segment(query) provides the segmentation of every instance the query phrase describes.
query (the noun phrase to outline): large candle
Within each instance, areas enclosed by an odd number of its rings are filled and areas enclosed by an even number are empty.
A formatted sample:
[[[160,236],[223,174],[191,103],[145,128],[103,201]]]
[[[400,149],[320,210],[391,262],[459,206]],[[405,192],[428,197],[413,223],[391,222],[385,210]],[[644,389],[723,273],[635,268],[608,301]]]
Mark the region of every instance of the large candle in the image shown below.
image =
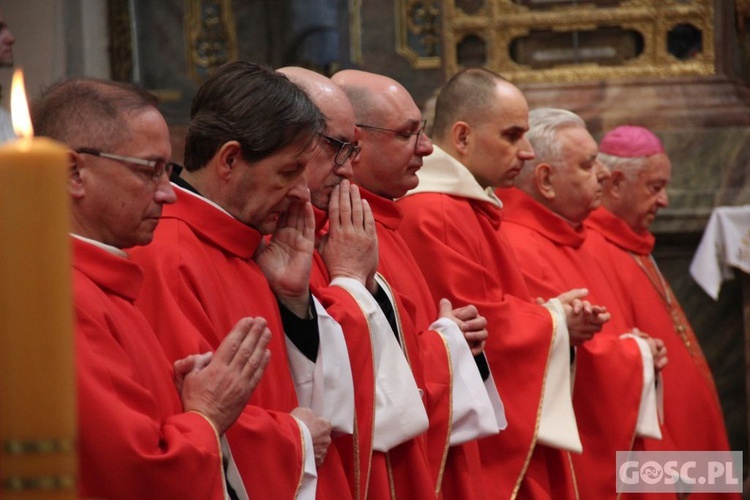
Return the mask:
[[[63,145],[47,138],[33,138],[21,73],[17,71],[13,78],[11,110],[15,129],[20,138],[0,146],[0,438],[3,444],[0,459],[0,496],[4,499],[50,499],[75,498],[76,455],[75,450],[76,421],[75,410],[74,341],[73,335],[69,203],[67,191],[68,149]],[[23,124],[27,123],[27,130],[19,130]]]

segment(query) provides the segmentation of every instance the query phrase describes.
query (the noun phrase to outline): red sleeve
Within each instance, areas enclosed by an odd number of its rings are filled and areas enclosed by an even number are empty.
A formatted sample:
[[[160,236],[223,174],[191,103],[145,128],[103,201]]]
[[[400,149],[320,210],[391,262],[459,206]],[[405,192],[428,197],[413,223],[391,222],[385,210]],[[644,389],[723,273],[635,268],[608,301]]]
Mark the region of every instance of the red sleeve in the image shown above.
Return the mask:
[[[131,252],[132,256],[144,269],[144,286],[136,304],[152,325],[170,362],[188,355],[215,350],[231,327],[243,316],[223,318],[219,312],[225,300],[239,300],[242,291],[221,284],[212,269],[206,269],[204,263],[218,256],[206,254],[201,244],[189,233],[169,221],[160,224],[161,239]],[[271,345],[272,357],[262,379],[240,417],[226,434],[237,467],[249,496],[255,499],[293,498],[299,488],[303,475],[305,449],[301,430],[296,419],[289,414],[296,406],[296,397],[286,361],[283,330],[269,327],[272,331]],[[219,327],[215,323],[219,317],[226,323]],[[275,486],[268,488],[269,481]]]
[[[577,474],[579,491],[592,498],[607,498],[615,488],[614,470],[610,465],[612,456],[617,452],[632,449],[643,386],[643,367],[641,353],[635,341],[619,339],[619,335],[626,331],[624,318],[608,290],[604,278],[596,273],[597,267],[591,262],[582,262],[588,254],[569,246],[558,245],[536,231],[519,224],[507,223],[507,233],[519,259],[519,264],[531,292],[546,299],[571,289],[585,287],[589,289],[588,299],[593,303],[606,306],[613,316],[606,329],[611,333],[601,332],[577,349],[573,402],[583,449],[583,455],[572,455]]]
[[[143,498],[223,498],[223,475],[218,438],[210,424],[198,414],[181,412],[168,363],[162,358],[155,358],[146,351],[140,353],[140,363],[163,369],[156,374],[160,381],[172,386],[173,397],[165,397],[146,385],[157,381],[143,381],[143,372],[134,366],[132,357],[112,335],[111,326],[95,318],[82,307],[77,305],[76,362],[78,391],[80,472],[79,490],[81,497],[122,499]],[[152,334],[144,321],[141,325]],[[161,354],[154,342],[155,352]]]

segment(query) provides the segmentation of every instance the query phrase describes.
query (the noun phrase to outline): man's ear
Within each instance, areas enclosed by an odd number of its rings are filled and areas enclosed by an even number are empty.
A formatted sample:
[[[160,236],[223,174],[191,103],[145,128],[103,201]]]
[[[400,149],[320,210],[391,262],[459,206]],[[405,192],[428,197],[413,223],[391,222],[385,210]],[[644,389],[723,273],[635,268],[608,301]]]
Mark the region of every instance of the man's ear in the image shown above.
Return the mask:
[[[72,150],[69,154],[69,180],[68,189],[69,193],[73,199],[82,199],[85,195],[85,183],[84,181],[85,175],[82,175],[82,164],[80,156]]]
[[[238,141],[228,141],[222,145],[216,155],[217,161],[216,163],[219,170],[220,179],[224,180],[230,176],[241,159],[241,146]]]
[[[626,181],[625,175],[622,171],[618,170],[611,171],[610,177],[606,180],[605,185],[605,190],[607,185],[609,186],[609,193],[614,197],[619,198],[623,187],[623,185]]]
[[[556,196],[551,178],[554,173],[551,165],[547,163],[539,163],[534,168],[534,174],[535,186],[541,197],[548,200],[553,200]]]
[[[467,154],[468,150],[471,133],[471,126],[465,122],[459,121],[454,123],[451,129],[451,141],[455,150],[463,154]]]

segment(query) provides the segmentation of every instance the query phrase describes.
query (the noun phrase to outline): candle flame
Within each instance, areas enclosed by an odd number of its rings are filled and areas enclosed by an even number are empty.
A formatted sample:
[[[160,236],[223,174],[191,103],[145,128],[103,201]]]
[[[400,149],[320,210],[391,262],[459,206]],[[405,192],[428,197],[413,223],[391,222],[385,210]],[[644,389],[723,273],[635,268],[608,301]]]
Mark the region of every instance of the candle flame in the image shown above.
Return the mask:
[[[29,137],[33,136],[33,127],[31,121],[29,109],[26,97],[23,73],[21,69],[16,69],[13,75],[11,89],[11,113],[14,132],[21,137]]]

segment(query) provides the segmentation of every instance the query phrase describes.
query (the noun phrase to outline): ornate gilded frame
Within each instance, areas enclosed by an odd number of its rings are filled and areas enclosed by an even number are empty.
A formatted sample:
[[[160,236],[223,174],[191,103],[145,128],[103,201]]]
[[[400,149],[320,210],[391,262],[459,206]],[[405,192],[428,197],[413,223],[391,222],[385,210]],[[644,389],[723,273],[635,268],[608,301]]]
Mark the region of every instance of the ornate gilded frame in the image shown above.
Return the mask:
[[[687,75],[715,75],[714,14],[713,0],[624,0],[616,7],[601,7],[585,4],[551,7],[544,10],[525,7],[510,0],[485,0],[477,12],[469,15],[456,6],[456,0],[442,0],[442,61],[447,77],[461,69],[457,59],[457,44],[468,35],[478,36],[485,42],[487,51],[486,66],[517,82],[564,82],[621,78],[665,77]],[[546,69],[532,69],[516,63],[510,57],[509,46],[515,38],[526,36],[533,30],[549,30],[560,32],[592,30],[600,26],[617,26],[638,31],[644,38],[644,50],[639,56],[618,66],[602,66],[594,64],[567,65]],[[672,27],[682,23],[689,23],[701,30],[703,42],[701,53],[689,60],[678,60],[666,50],[667,34]],[[405,6],[418,0],[398,0]]]
[[[238,58],[238,47],[235,21],[232,9],[232,0],[184,0],[184,35],[186,51],[186,66],[188,75],[197,82],[201,81],[214,69],[224,63]],[[110,50],[111,72],[113,79],[124,81],[138,80],[138,50],[136,39],[137,20],[133,19],[133,0],[108,0],[108,11],[110,34]]]
[[[623,0],[618,6],[600,7],[590,4],[583,4],[534,9],[515,3],[511,0],[484,0],[475,13],[467,14],[457,7],[455,0],[442,0],[441,5],[442,65],[447,77],[462,69],[457,58],[457,46],[464,37],[471,35],[481,38],[485,43],[487,54],[486,66],[517,82],[566,82],[570,81],[715,74],[714,9],[712,0]],[[509,57],[509,46],[514,39],[528,35],[533,30],[551,30],[557,32],[566,32],[592,30],[600,26],[617,26],[638,31],[644,38],[644,50],[639,56],[618,66],[602,66],[595,64],[566,65],[547,69],[532,69],[516,63]],[[406,43],[405,33],[415,30],[415,12],[418,5],[430,3],[424,0],[398,0],[397,12],[399,31],[398,52],[408,58],[415,67],[438,67],[434,60],[415,56],[413,47]],[[668,52],[666,46],[667,34],[672,27],[687,22],[702,31],[702,52],[689,60],[679,60]]]
[[[442,64],[440,53],[440,23],[441,9],[440,0],[396,0],[396,52],[406,58],[413,67],[420,69],[429,69],[440,68]]]
[[[226,62],[238,60],[238,47],[236,31],[236,23],[232,9],[232,0],[186,0],[185,28],[187,53],[187,64],[188,74],[198,82],[202,81],[216,69]]]

